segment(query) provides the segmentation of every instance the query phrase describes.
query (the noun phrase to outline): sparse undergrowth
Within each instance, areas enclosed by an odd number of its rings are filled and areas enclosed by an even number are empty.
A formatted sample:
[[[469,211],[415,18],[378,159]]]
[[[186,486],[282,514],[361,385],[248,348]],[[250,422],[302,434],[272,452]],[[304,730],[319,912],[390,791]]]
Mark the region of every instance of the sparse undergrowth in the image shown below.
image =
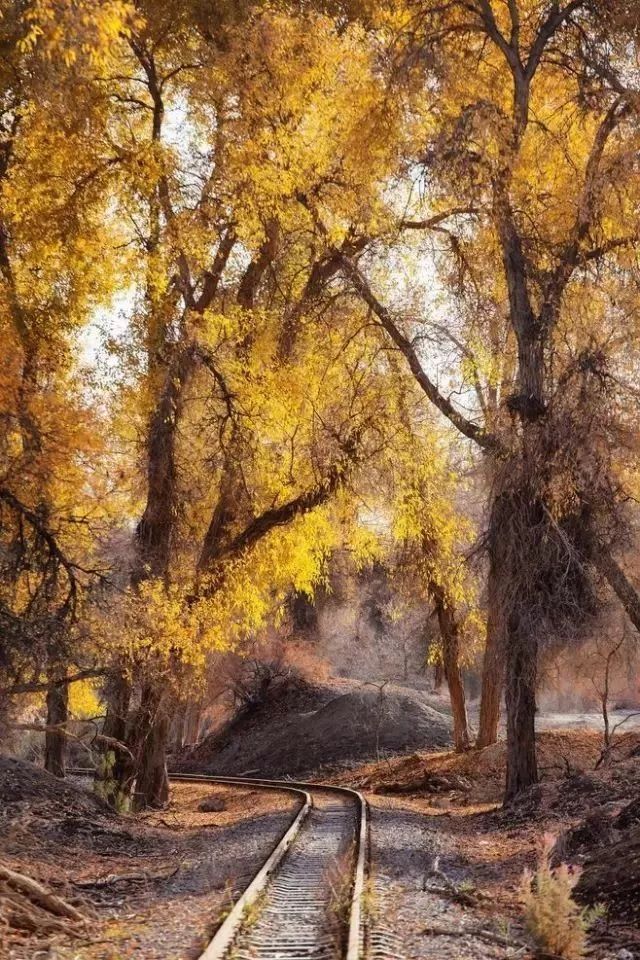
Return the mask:
[[[593,924],[604,912],[600,905],[590,908],[580,907],[573,898],[573,891],[580,874],[563,864],[554,869],[551,865],[554,838],[546,834],[535,873],[525,871],[522,882],[521,892],[526,927],[535,945],[539,957],[558,957],[564,960],[581,960],[585,953],[588,931]]]

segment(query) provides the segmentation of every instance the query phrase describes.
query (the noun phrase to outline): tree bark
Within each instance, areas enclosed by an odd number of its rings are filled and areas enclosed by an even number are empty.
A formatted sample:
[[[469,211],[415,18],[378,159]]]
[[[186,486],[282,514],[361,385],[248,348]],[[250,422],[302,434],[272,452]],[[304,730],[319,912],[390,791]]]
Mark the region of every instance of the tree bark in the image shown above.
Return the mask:
[[[170,718],[168,708],[168,696],[158,683],[145,685],[142,692],[140,708],[136,720],[136,734],[138,745],[138,764],[134,798],[135,808],[139,810],[147,807],[164,808],[168,802],[169,788],[166,757],[170,728]]]
[[[187,705],[183,703],[176,710],[172,719],[170,729],[170,740],[173,753],[181,750],[185,742],[186,717]]]
[[[509,803],[523,791],[535,784],[538,780],[535,739],[536,690],[538,651],[537,638],[520,629],[518,625],[511,623],[506,639],[507,645],[506,709],[507,713],[507,765],[504,803]]]
[[[115,809],[120,811],[129,808],[131,790],[135,774],[134,758],[125,751],[110,743],[105,743],[102,748],[94,782],[94,790]],[[106,716],[102,731],[103,735],[126,745],[128,733],[128,722],[131,694],[131,684],[123,672],[117,672],[108,679],[105,692],[107,704]]]
[[[496,595],[495,572],[490,568],[488,578],[488,605],[486,641],[483,664],[479,727],[476,746],[481,749],[497,742],[501,700],[504,684],[504,646]]]
[[[164,373],[164,383],[150,421],[147,442],[147,503],[136,533],[136,567],[132,578],[135,585],[150,577],[160,579],[168,586],[170,578],[170,567],[176,512],[176,488],[177,484],[175,452],[178,425],[185,389],[194,369],[195,360],[192,353],[178,345]],[[149,680],[142,689],[139,717],[127,743],[135,759],[135,805],[139,809],[145,806],[163,807],[168,799],[168,782],[166,768],[166,751],[168,743],[170,721],[165,708],[159,709],[166,700],[163,683]],[[116,796],[125,796],[133,777],[129,759],[125,757],[118,769]],[[152,689],[155,682],[158,690]]]
[[[429,591],[435,603],[442,642],[444,674],[448,685],[454,725],[454,743],[456,752],[464,752],[470,748],[470,742],[464,685],[459,663],[460,629],[453,608],[446,598],[443,589],[439,584],[431,582]]]
[[[444,681],[444,670],[442,662],[439,660],[433,665],[433,672],[434,692],[439,692],[441,688]]]
[[[64,727],[68,720],[68,685],[54,685],[49,688],[46,695],[47,715],[47,730],[45,734],[45,758],[44,762],[45,768],[48,772],[59,778],[64,778],[66,771],[66,761],[67,739],[63,731],[48,729],[52,727]]]
[[[593,561],[596,567],[606,579],[618,598],[634,626],[640,631],[640,597],[637,591],[628,578],[624,571],[607,548],[596,544],[594,551]]]
[[[200,702],[193,701],[188,703],[186,710],[183,745],[189,745],[197,743],[199,738],[202,707]]]

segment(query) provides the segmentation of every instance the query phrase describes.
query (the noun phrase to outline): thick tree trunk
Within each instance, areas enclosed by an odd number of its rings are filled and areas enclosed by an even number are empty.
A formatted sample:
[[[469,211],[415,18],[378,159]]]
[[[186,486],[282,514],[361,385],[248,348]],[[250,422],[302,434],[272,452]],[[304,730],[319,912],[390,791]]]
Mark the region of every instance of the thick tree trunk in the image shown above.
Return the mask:
[[[135,808],[139,810],[149,807],[164,808],[168,802],[169,790],[166,757],[170,728],[170,718],[168,710],[168,694],[157,684],[148,684],[143,688],[140,707],[136,721],[136,736],[138,747],[138,766],[134,798]]]
[[[194,358],[191,352],[178,345],[166,370],[156,370],[156,376],[164,375],[164,382],[150,421],[147,442],[148,469],[147,474],[147,503],[136,533],[137,564],[132,578],[135,585],[149,578],[161,579],[168,587],[170,579],[170,567],[176,511],[176,438],[185,389],[194,370]],[[168,698],[161,682],[150,681],[143,687],[136,729],[131,732],[129,746],[135,759],[135,804],[138,809],[148,806],[163,807],[168,799],[168,783],[166,767],[166,757],[170,728],[170,718],[168,714]]]
[[[103,727],[103,736],[111,738],[114,742],[104,742],[96,772],[94,784],[95,791],[115,809],[120,811],[128,809],[135,770],[134,758],[124,749],[118,747],[118,743],[126,744],[128,733],[128,720],[131,696],[131,684],[123,673],[117,672],[107,680],[105,692],[107,707],[105,721]]]
[[[476,746],[481,749],[497,742],[501,700],[504,683],[504,661],[505,653],[495,586],[495,572],[489,569],[487,630],[483,664],[479,726]]]
[[[155,372],[157,377],[165,376],[156,406],[149,421],[147,444],[147,502],[136,532],[136,542],[138,565],[133,580],[139,582],[149,577],[168,579],[175,517],[176,471],[175,452],[177,429],[183,402],[184,391],[193,371],[195,362],[189,351],[176,347],[172,362],[162,371]]]
[[[460,630],[454,611],[448,602],[440,585],[432,582],[429,591],[435,603],[442,641],[444,675],[446,679],[449,691],[454,725],[454,743],[457,753],[470,749],[470,743],[465,693],[459,660],[459,648]]]
[[[526,471],[519,463],[514,464],[515,483],[506,486],[493,503],[490,524],[489,551],[491,567],[490,580],[492,591],[490,605],[494,620],[492,628],[500,639],[495,648],[496,666],[500,671],[499,659],[506,665],[505,695],[507,722],[507,766],[504,801],[508,803],[538,780],[536,757],[535,732],[536,695],[539,630],[543,629],[545,605],[551,602],[547,590],[547,580],[558,573],[547,555],[545,516],[544,507],[538,498],[535,477],[537,464],[534,445],[525,437],[525,451],[532,451]]]
[[[47,710],[47,727],[63,727],[61,732],[48,729],[45,735],[45,769],[50,773],[59,778],[64,778],[66,770],[66,761],[67,739],[64,733],[64,726],[68,720],[68,684],[52,685],[47,692],[46,700]]]
[[[507,766],[504,803],[509,803],[520,793],[538,782],[535,740],[536,690],[538,650],[538,641],[516,625],[510,628],[506,638],[507,646],[506,706],[507,718]]]

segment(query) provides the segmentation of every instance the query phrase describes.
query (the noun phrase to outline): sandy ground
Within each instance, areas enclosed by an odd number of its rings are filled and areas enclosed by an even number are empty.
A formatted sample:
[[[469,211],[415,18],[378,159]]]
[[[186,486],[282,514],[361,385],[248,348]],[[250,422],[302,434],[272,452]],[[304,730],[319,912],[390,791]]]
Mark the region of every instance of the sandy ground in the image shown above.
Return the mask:
[[[529,956],[519,894],[524,869],[534,867],[545,833],[560,839],[597,810],[609,818],[640,794],[640,736],[630,731],[620,738],[615,759],[594,771],[601,752],[601,736],[577,719],[571,729],[541,731],[537,742],[543,782],[511,809],[500,809],[505,757],[504,744],[461,756],[445,751],[392,758],[338,773],[337,781],[364,789],[372,808],[372,872],[366,906],[372,916],[370,960],[386,958],[468,960]],[[295,803],[287,795],[176,783],[169,810],[138,817],[115,817],[84,790],[63,785],[33,769],[13,783],[10,776],[0,780],[0,854],[6,863],[31,875],[95,916],[88,937],[72,941],[57,936],[4,939],[0,921],[0,958],[6,960],[194,960],[229,907],[256,872],[294,815]],[[640,929],[627,916],[600,920],[592,933],[589,956],[597,960],[632,960],[640,958]],[[199,802],[213,794],[225,800],[224,812],[200,813]]]
[[[640,739],[633,731],[620,740],[615,761],[594,771],[602,747],[598,733],[578,728],[571,730],[552,730],[538,735],[543,781],[511,808],[501,809],[500,800],[504,775],[504,747],[498,744],[477,755],[427,754],[367,765],[351,772],[351,782],[365,789],[372,809],[372,845],[373,893],[381,935],[394,945],[395,955],[408,959],[439,957],[472,960],[501,956],[528,956],[527,936],[522,923],[521,886],[524,869],[535,869],[545,836],[558,842],[558,856],[579,865],[598,855],[597,846],[583,859],[584,848],[571,850],[566,839],[573,827],[582,828],[586,818],[602,816],[593,838],[587,830],[587,848],[606,828],[605,824],[640,794]],[[627,911],[605,915],[592,929],[588,956],[601,960],[640,958],[640,927]]]
[[[564,713],[560,712],[541,712],[536,719],[536,726],[537,730],[566,729],[578,729],[598,731],[603,731],[604,723],[601,713],[595,712]],[[630,710],[612,710],[609,714],[610,729],[617,728],[619,732],[633,730],[640,730],[640,711]]]
[[[295,814],[298,805],[291,795],[177,783],[173,788],[170,809],[138,818],[107,819],[96,810],[92,823],[86,813],[60,818],[34,804],[27,810],[27,804],[0,838],[3,861],[17,870],[27,873],[94,915],[87,937],[71,940],[58,936],[15,938],[0,941],[1,960],[127,960],[191,960],[202,952],[222,918],[265,860]],[[200,813],[197,805],[212,794],[225,800],[226,811],[218,813]]]
[[[509,902],[496,903],[488,894],[485,877],[479,876],[468,850],[462,854],[449,827],[449,815],[428,806],[421,800],[372,797],[372,852],[374,900],[376,904],[372,934],[374,943],[380,933],[393,943],[398,955],[409,960],[434,957],[473,960],[514,955],[520,948],[521,931],[517,909]],[[490,942],[493,933],[500,942]]]
[[[535,823],[487,806],[453,810],[438,809],[419,798],[372,798],[372,852],[375,900],[384,931],[395,938],[397,956],[410,960],[435,957],[468,960],[496,957],[531,956],[523,926],[519,892],[524,868],[534,868],[548,823]],[[640,931],[631,918],[616,920],[603,918],[592,929],[588,955],[596,960],[631,960],[640,956]],[[498,943],[484,937],[496,935]]]

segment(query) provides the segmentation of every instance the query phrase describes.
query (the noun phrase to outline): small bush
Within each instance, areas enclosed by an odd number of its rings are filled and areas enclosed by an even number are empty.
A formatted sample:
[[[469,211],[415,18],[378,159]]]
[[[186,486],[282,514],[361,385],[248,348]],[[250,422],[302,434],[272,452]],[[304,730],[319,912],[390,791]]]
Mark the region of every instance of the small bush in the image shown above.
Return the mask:
[[[584,955],[588,930],[603,911],[599,906],[589,909],[581,908],[574,900],[572,894],[579,877],[579,871],[572,872],[565,863],[556,869],[551,868],[552,837],[546,835],[535,874],[525,870],[522,882],[521,895],[524,908],[526,926],[535,944],[538,956],[559,957],[565,960],[580,960]]]

